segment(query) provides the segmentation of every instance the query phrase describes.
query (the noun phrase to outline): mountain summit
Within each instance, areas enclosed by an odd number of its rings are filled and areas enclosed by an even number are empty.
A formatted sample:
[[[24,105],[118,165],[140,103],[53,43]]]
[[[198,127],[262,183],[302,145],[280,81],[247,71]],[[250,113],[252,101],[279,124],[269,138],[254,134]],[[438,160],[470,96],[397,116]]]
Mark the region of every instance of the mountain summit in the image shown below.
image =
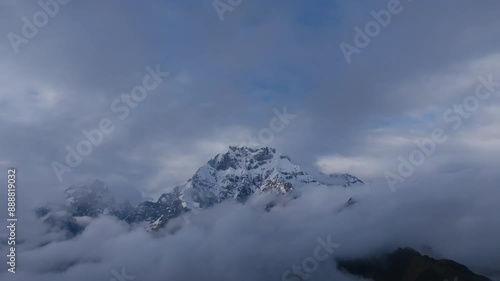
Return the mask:
[[[291,162],[289,157],[279,152],[274,148],[265,147],[261,148],[237,147],[231,146],[227,152],[216,156],[198,170],[190,180],[175,189],[184,201],[194,203],[189,205],[195,207],[207,207],[227,199],[233,199],[243,202],[253,193],[271,191],[284,194],[296,188],[300,188],[308,184],[319,184],[313,177]]]
[[[231,146],[225,153],[218,154],[197,170],[195,174],[184,183],[174,188],[172,192],[162,194],[156,202],[145,201],[134,207],[128,202],[122,203],[116,202],[103,182],[97,181],[88,186],[84,185],[72,186],[65,191],[69,204],[63,208],[68,214],[65,218],[92,217],[103,215],[111,215],[129,223],[147,223],[150,229],[157,229],[162,227],[171,219],[190,211],[207,208],[226,200],[235,200],[242,203],[246,201],[253,193],[272,192],[279,195],[290,194],[298,195],[298,191],[305,187],[316,187],[321,185],[341,187],[346,187],[365,183],[350,174],[342,174],[320,175],[320,182],[291,161],[290,157],[270,147],[255,148]],[[46,218],[51,216],[50,210],[46,208],[40,213]]]

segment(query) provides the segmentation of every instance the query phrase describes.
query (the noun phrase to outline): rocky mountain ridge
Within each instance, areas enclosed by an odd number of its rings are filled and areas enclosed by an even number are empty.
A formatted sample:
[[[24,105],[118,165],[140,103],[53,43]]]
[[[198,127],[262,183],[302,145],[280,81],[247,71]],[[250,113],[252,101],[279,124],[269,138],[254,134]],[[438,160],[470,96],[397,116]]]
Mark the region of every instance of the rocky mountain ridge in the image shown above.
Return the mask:
[[[256,148],[231,146],[227,152],[218,154],[197,170],[195,174],[184,183],[174,188],[172,192],[162,194],[156,202],[146,201],[134,206],[127,202],[117,202],[104,183],[97,180],[89,185],[70,186],[65,192],[67,202],[66,206],[48,208],[47,206],[37,209],[38,217],[61,227],[61,220],[68,220],[68,225],[72,225],[70,235],[75,235],[83,228],[78,228],[78,218],[85,217],[97,217],[103,215],[111,215],[130,224],[141,223],[147,224],[147,228],[154,230],[161,228],[170,220],[187,212],[207,208],[226,200],[234,200],[243,203],[254,193],[272,192],[278,195],[288,195],[297,196],[299,190],[303,188],[312,188],[322,185],[337,187],[349,187],[355,185],[364,185],[363,181],[349,174],[339,174],[325,175],[328,180],[320,182],[291,161],[290,157],[270,147]],[[59,211],[59,217],[54,215],[55,209]],[[62,209],[67,214],[60,217]]]
[[[437,260],[431,257],[421,254],[415,250],[410,248],[399,248],[391,253],[387,253],[363,258],[349,259],[337,259],[337,267],[341,270],[354,275],[376,281],[472,281],[491,281],[489,278],[475,273],[465,266],[454,261],[443,259]]]

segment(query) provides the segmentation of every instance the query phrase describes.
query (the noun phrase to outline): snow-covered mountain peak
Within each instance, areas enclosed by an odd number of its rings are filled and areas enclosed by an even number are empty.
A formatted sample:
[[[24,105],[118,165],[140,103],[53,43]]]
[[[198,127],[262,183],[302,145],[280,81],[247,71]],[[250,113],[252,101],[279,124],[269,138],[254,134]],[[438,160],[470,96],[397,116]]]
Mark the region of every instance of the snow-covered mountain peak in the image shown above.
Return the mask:
[[[261,170],[270,168],[277,165],[281,165],[281,168],[293,170],[298,168],[298,166],[291,164],[289,157],[279,152],[274,148],[264,147],[260,148],[240,147],[231,146],[226,153],[218,154],[207,163],[213,168],[218,171],[225,171],[230,169],[235,170],[241,169],[244,170],[254,170],[256,169]]]
[[[161,195],[156,202],[146,201],[134,206],[127,202],[117,202],[104,182],[97,180],[89,184],[75,185],[71,186],[65,191],[68,201],[68,205],[59,208],[45,207],[37,209],[37,216],[55,227],[64,227],[71,235],[75,235],[84,229],[78,223],[79,218],[97,217],[103,215],[111,215],[128,223],[145,223],[147,229],[155,230],[161,228],[170,220],[190,211],[206,208],[228,199],[244,202],[253,194],[264,192],[272,192],[279,195],[286,195],[280,198],[287,200],[300,197],[301,189],[306,187],[329,186],[342,186],[346,187],[359,184],[365,184],[360,179],[348,174],[320,174],[315,178],[293,163],[289,157],[273,148],[268,147],[256,148],[231,146],[226,152],[217,155],[197,170],[195,174],[183,184],[175,187],[173,192],[168,192]],[[342,209],[346,208],[356,203],[352,198]],[[65,216],[58,215],[58,208],[69,214]]]
[[[292,163],[289,157],[279,152],[274,148],[267,147],[257,148],[231,146],[227,152],[217,155],[197,171],[194,176],[183,185],[176,188],[177,191],[182,194],[184,200],[194,202],[196,206],[202,207],[211,205],[230,198],[241,201],[245,201],[250,195],[256,192],[269,191],[275,191],[281,193],[286,193],[294,189],[312,183],[317,183],[315,179],[310,175],[302,171],[299,166]]]
[[[74,207],[77,212],[80,216],[95,216],[103,212],[109,212],[111,209],[116,207],[116,200],[104,182],[96,180],[89,184],[83,184],[70,186],[65,192],[68,204]]]

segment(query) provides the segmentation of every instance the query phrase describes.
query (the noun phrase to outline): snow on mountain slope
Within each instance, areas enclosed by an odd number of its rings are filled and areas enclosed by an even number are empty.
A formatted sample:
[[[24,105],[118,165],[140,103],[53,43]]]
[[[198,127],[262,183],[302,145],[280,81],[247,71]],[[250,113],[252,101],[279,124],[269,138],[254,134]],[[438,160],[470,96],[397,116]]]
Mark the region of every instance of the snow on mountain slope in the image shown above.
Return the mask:
[[[91,216],[91,217],[110,212],[118,207],[115,199],[103,181],[96,180],[89,185],[83,184],[70,186],[65,192],[68,204],[74,208],[78,216]]]
[[[132,206],[129,202],[117,202],[102,181],[95,181],[89,185],[70,186],[65,192],[68,200],[64,209],[67,216],[56,216],[55,208],[41,208],[37,211],[40,217],[51,217],[54,225],[67,225],[76,218],[83,217],[97,217],[103,215],[111,215],[130,224],[141,223],[146,224],[148,229],[156,230],[164,226],[171,219],[190,211],[206,208],[229,199],[245,202],[253,193],[271,192],[280,195],[290,195],[290,199],[298,197],[302,188],[307,187],[316,187],[321,185],[347,187],[364,183],[360,179],[348,174],[333,174],[329,175],[321,174],[318,181],[291,161],[289,157],[272,148],[266,147],[260,148],[238,147],[231,146],[227,152],[217,155],[197,170],[195,174],[183,184],[175,187],[173,192],[163,193],[156,202],[145,201],[136,206]],[[70,230],[71,235],[78,232]]]
[[[301,170],[299,166],[292,163],[289,157],[276,151],[276,149],[267,147],[261,148],[237,147],[232,146],[226,153],[217,155],[197,171],[194,176],[181,186],[176,187],[175,191],[179,193],[181,197],[189,207],[207,207],[227,199],[233,199],[243,202],[252,194],[258,192],[272,191],[284,194],[308,184],[319,184],[312,176]]]

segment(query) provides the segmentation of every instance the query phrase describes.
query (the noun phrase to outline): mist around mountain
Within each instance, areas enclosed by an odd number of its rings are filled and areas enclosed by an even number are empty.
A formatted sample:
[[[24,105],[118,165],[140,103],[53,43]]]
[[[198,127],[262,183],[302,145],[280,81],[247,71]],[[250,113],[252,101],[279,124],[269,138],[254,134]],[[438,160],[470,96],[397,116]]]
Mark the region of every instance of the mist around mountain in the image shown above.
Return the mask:
[[[475,281],[490,281],[487,277],[476,274],[471,271],[465,266],[451,260],[442,259],[437,260],[409,248],[399,248],[391,253],[386,253],[369,257],[347,260],[341,258],[337,259],[337,265],[340,270],[369,279],[376,281],[433,281],[452,280]]]
[[[164,193],[154,202],[146,201],[134,206],[128,201],[122,202],[117,201],[104,182],[97,180],[87,185],[83,184],[70,186],[64,193],[67,203],[59,206],[49,205],[40,207],[36,211],[38,217],[53,227],[66,230],[69,238],[79,234],[85,227],[77,221],[89,221],[81,218],[94,218],[107,215],[111,216],[130,224],[139,224],[150,230],[157,230],[165,226],[169,220],[184,215],[188,216],[199,211],[213,206],[227,200],[244,203],[254,194],[268,193],[277,196],[265,206],[268,211],[279,201],[297,199],[304,188],[314,188],[322,185],[332,187],[340,187],[361,186],[366,185],[363,181],[349,174],[338,174],[324,175],[322,180],[318,181],[291,161],[290,157],[270,147],[256,148],[231,146],[227,152],[218,154],[197,170],[195,174],[184,183],[173,188],[173,191]],[[355,201],[350,199],[349,204]]]
[[[145,280],[344,280],[399,280],[404,281],[436,280],[455,276],[460,280],[497,280],[500,257],[496,240],[500,230],[495,222],[498,205],[492,200],[485,200],[484,194],[499,196],[497,186],[482,186],[480,192],[472,193],[468,187],[474,180],[474,175],[463,181],[463,186],[454,186],[451,193],[445,179],[429,179],[424,183],[391,193],[386,187],[366,183],[352,175],[340,174],[326,175],[320,180],[305,172],[288,157],[272,148],[249,148],[231,147],[225,152],[217,155],[200,168],[190,179],[162,195],[155,202],[145,201],[136,205],[116,200],[104,182],[96,181],[89,185],[73,185],[65,191],[66,203],[41,206],[34,212],[21,246],[25,267],[17,280],[89,280],[97,278],[114,278],[113,272],[125,271],[128,275]],[[453,211],[442,206],[454,206]]]

